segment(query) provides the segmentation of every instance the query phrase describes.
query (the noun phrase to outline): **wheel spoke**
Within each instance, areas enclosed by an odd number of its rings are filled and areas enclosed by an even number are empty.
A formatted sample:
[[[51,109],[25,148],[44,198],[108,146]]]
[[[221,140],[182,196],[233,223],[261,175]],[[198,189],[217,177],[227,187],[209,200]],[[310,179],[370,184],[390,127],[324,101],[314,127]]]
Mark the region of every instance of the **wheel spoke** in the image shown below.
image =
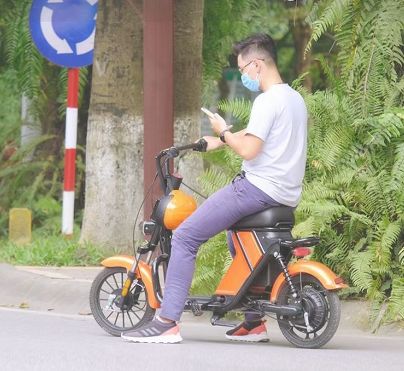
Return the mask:
[[[125,328],[125,314],[122,310],[122,316],[123,328]]]
[[[110,316],[115,312],[113,311],[109,312],[111,313],[105,318],[108,320]]]
[[[109,295],[113,293],[111,292],[109,292],[101,288],[100,291],[101,291]]]
[[[114,291],[115,291],[115,288],[113,287],[112,286],[108,281],[106,278],[105,283],[107,283],[110,288]]]
[[[112,276],[115,282],[117,289],[119,289],[119,286],[117,281],[115,275]]]
[[[141,320],[141,319],[136,312],[131,309],[131,312],[135,314],[135,316],[139,319],[137,320]]]
[[[134,327],[134,325],[130,315],[130,313],[131,312],[127,311],[128,317],[131,323],[132,327]]]
[[[120,312],[116,312],[117,314],[116,319],[115,317],[114,325],[116,325],[118,319],[120,314]]]

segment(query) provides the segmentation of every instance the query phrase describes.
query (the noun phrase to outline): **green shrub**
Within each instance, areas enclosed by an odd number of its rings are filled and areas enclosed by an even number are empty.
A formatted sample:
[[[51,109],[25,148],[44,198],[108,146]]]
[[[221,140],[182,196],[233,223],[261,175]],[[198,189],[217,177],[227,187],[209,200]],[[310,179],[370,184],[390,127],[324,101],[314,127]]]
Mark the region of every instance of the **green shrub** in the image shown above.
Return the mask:
[[[106,257],[104,252],[96,246],[89,244],[79,244],[77,236],[72,239],[65,239],[59,235],[46,235],[35,233],[31,244],[19,245],[4,239],[0,240],[0,261],[11,264],[18,265],[58,266],[84,266],[99,265],[102,259]]]

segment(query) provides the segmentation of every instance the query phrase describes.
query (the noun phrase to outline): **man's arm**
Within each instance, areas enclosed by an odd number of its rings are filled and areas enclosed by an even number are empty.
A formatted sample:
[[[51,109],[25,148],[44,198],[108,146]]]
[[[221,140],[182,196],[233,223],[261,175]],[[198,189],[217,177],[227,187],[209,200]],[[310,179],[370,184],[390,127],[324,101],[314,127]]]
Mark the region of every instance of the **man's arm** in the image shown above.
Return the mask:
[[[247,133],[246,128],[236,133],[224,132],[224,137],[227,144],[239,155],[246,160],[250,160],[256,157],[261,150],[262,149],[263,141],[259,138],[253,135]],[[215,118],[209,118],[213,129],[218,135],[228,127],[224,119],[219,115],[215,113]],[[223,144],[218,137],[216,140]]]
[[[204,136],[203,139],[205,139],[208,143],[207,151],[209,151],[217,149],[225,145],[220,139],[221,138],[210,136]],[[237,137],[241,137],[245,135],[246,131],[246,129],[243,129],[239,131],[233,134],[233,135]]]
[[[242,136],[238,136],[230,132],[225,132],[224,137],[227,144],[239,155],[246,160],[251,160],[255,158],[261,150],[263,143],[261,139],[253,135],[249,134],[245,134]]]

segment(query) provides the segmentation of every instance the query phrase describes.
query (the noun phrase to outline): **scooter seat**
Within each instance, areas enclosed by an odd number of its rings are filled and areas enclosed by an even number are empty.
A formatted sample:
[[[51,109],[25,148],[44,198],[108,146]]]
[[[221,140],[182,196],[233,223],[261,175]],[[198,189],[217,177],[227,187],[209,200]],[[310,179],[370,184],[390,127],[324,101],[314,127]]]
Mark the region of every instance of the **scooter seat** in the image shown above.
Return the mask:
[[[268,228],[292,228],[295,220],[294,215],[294,208],[283,206],[278,207],[272,207],[251,215],[245,217],[240,220],[229,228],[233,230],[236,229]]]

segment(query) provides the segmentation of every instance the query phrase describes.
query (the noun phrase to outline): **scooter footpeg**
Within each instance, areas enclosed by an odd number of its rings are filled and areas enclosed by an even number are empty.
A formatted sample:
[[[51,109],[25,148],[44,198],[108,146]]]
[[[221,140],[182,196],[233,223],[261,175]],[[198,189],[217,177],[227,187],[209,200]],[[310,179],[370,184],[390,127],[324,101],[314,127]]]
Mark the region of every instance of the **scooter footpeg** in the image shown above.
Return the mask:
[[[199,303],[195,300],[189,300],[188,303],[192,312],[194,316],[200,316],[204,313],[203,312]]]

